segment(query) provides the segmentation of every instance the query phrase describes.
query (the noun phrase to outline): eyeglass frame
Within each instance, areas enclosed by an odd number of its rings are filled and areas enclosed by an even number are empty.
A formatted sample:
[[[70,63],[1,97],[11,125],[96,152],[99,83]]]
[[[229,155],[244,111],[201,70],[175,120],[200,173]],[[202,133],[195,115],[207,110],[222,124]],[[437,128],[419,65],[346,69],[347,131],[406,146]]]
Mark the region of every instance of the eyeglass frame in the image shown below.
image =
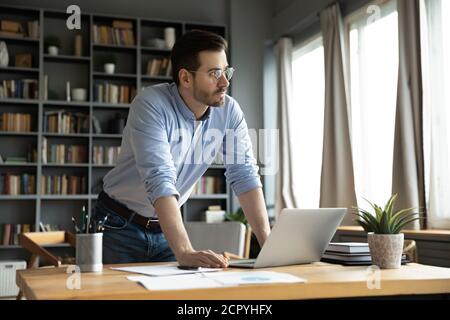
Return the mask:
[[[209,75],[212,73],[213,78],[217,81],[225,74],[225,77],[227,81],[230,81],[235,71],[236,70],[232,67],[227,67],[225,70],[221,69],[216,69],[208,71],[202,71],[196,70],[198,71],[190,70],[186,70],[189,72],[194,73],[198,73],[198,72],[202,73],[206,73]],[[229,70],[231,70],[231,75],[228,79],[225,73]],[[220,74],[218,77],[214,74],[216,72],[220,72]]]

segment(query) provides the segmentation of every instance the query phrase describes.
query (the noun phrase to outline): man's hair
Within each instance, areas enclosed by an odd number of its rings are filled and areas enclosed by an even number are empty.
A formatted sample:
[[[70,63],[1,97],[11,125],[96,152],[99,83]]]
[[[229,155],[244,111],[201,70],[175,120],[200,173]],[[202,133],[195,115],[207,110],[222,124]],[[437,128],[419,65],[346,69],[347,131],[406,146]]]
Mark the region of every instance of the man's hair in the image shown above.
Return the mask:
[[[176,84],[179,85],[179,79],[178,75],[180,70],[184,68],[191,71],[195,71],[200,67],[199,56],[199,52],[204,51],[222,51],[227,49],[227,43],[225,39],[219,35],[211,32],[199,30],[193,30],[186,33],[176,41],[171,52],[172,74],[173,79]]]

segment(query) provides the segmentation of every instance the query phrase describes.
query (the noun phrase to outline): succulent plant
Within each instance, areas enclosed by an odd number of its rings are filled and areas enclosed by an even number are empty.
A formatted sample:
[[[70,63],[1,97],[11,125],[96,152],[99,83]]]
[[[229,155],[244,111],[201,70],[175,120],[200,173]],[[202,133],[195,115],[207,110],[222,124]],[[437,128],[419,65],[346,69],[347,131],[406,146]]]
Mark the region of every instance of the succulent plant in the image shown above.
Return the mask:
[[[398,194],[393,194],[390,198],[383,209],[379,206],[365,199],[372,207],[374,210],[374,214],[367,211],[361,208],[355,207],[353,208],[357,211],[354,214],[361,219],[354,220],[367,232],[372,232],[376,234],[397,234],[408,224],[414,221],[419,220],[418,213],[410,212],[415,208],[408,208],[396,211],[394,211],[394,205],[397,198]]]

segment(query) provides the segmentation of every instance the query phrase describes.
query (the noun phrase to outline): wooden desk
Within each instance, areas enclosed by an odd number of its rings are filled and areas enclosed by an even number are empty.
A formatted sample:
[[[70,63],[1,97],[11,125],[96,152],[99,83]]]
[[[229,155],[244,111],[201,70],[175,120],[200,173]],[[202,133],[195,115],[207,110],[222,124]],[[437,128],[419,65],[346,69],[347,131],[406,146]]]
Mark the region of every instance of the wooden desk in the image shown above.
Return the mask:
[[[408,264],[396,270],[381,270],[381,288],[369,290],[367,285],[368,271],[366,266],[347,267],[318,262],[313,264],[263,269],[289,273],[306,279],[308,283],[288,284],[253,285],[220,288],[170,291],[151,291],[147,290],[137,283],[127,280],[126,276],[131,274],[110,269],[105,265],[102,273],[81,273],[81,290],[70,290],[66,288],[66,280],[71,275],[66,273],[66,267],[54,268],[34,269],[18,271],[16,281],[27,299],[212,299],[309,299],[367,297],[409,295],[438,294],[450,294],[450,268],[444,268],[415,264]],[[238,269],[227,269],[232,272]]]

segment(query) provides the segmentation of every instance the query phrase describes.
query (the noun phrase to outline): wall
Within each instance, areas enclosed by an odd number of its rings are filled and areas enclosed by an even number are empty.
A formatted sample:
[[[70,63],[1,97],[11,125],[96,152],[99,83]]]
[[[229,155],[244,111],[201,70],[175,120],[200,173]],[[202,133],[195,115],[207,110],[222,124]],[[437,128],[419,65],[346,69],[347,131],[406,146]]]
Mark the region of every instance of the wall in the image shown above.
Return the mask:
[[[248,127],[258,129],[263,128],[263,81],[264,59],[264,42],[272,36],[272,0],[191,0],[187,1],[179,0],[161,0],[157,1],[139,0],[128,1],[122,0],[110,1],[100,0],[40,0],[39,2],[31,0],[0,0],[1,4],[17,6],[24,6],[65,10],[68,5],[75,4],[79,5],[82,12],[97,13],[162,19],[187,21],[226,25],[228,30],[230,42],[229,62],[236,70],[232,83],[232,95],[239,102],[246,117]],[[239,205],[235,197],[231,208],[236,209]]]

